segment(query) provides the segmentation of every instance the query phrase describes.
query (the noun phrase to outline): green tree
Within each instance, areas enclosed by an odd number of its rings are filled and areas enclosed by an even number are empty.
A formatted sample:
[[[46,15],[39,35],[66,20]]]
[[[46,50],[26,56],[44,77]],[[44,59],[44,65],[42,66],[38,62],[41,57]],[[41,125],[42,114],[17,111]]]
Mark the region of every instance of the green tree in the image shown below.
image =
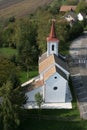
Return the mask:
[[[36,22],[30,21],[28,20],[30,19],[22,19],[19,23],[19,37],[17,45],[18,53],[18,60],[20,65],[22,69],[23,70],[27,71],[27,79],[29,76],[29,71],[33,65],[34,66],[37,65],[39,50],[38,52],[38,47],[36,39],[37,37],[37,26]]]
[[[25,69],[27,72],[27,78],[29,78],[29,71],[31,67],[31,66],[35,65],[35,64],[37,61],[38,55],[37,48],[34,47],[36,46],[31,46],[29,42],[30,41],[25,41],[25,43],[21,44],[19,48],[19,53],[18,53],[20,65],[25,68]]]
[[[2,26],[0,26],[0,47],[2,47],[2,42],[3,44],[2,37]]]
[[[35,99],[37,104],[40,109],[41,107],[41,105],[43,101],[43,97],[39,92],[35,94]]]
[[[64,3],[68,5],[77,5],[78,4],[78,0],[66,0]]]
[[[83,0],[81,0],[78,4],[76,10],[77,13],[82,12],[87,13],[87,2]]]
[[[4,86],[0,88],[0,96],[2,99],[1,105],[0,106],[1,110],[0,114],[2,118],[3,128],[3,130],[16,130],[20,123],[19,112],[19,108],[20,110],[24,102],[25,104],[26,100],[26,99],[22,91],[21,92],[19,87],[15,89],[13,89],[11,82],[8,81],[7,83],[3,85]]]
[[[76,38],[80,35],[81,35],[83,31],[83,27],[82,23],[78,22],[76,23],[71,27],[73,28],[70,28],[69,33],[69,34],[70,39],[68,40],[72,40]]]
[[[20,19],[22,20],[17,21],[17,23],[16,23],[18,28],[17,33],[18,34],[17,37],[17,42],[16,40],[17,44],[16,42],[18,48],[21,44],[26,42],[27,40],[33,47],[33,45],[37,45],[36,41],[37,33],[37,23],[32,20],[31,21],[27,18],[24,19]]]
[[[16,34],[15,27],[15,23],[8,23],[7,27],[6,28],[4,24],[3,27],[4,25],[2,34],[3,42],[3,46],[7,47],[11,47],[16,48],[15,37],[15,32]]]
[[[19,76],[19,72],[20,72],[19,68],[14,65],[10,60],[3,56],[0,56],[0,87],[4,84],[2,83],[6,83],[8,81],[6,80],[11,80],[13,84],[13,87],[16,87],[20,85]]]
[[[15,18],[16,17],[12,16],[9,18],[9,22],[15,22]]]

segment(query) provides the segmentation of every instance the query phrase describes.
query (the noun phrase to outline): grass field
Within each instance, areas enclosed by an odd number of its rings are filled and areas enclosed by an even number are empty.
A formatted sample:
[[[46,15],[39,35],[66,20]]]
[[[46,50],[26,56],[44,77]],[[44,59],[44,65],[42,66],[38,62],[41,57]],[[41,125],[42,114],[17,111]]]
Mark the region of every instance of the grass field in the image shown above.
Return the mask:
[[[32,120],[29,119],[27,120],[21,124],[20,130],[87,130],[87,122],[85,121],[79,121],[75,122],[71,121],[64,121],[50,120],[44,120],[30,119]]]
[[[54,0],[7,0],[9,1],[5,0],[1,0],[3,1],[0,1],[0,18],[5,18],[13,16],[18,17],[26,16],[28,14],[35,12],[35,10],[39,7],[44,6],[42,5],[48,4],[52,1]]]
[[[4,55],[8,57],[9,57],[13,55],[17,55],[17,50],[16,49],[8,48],[0,48],[0,55]]]
[[[27,72],[23,71],[20,73],[20,79],[22,83],[26,82],[28,80],[33,78],[34,77],[38,75],[38,70],[32,70],[34,71],[29,71],[29,78],[27,79]]]
[[[20,130],[37,130],[35,129],[40,130],[87,130],[87,121],[80,119],[79,112],[77,108],[77,104],[75,102],[74,107],[72,110],[68,110],[60,109],[61,110],[55,109],[50,109],[38,110],[40,111],[36,110],[29,110],[23,113],[22,114],[22,121],[20,126]]]
[[[0,9],[2,9],[8,7],[12,5],[20,2],[24,0],[7,0],[9,1],[5,0],[0,0]]]

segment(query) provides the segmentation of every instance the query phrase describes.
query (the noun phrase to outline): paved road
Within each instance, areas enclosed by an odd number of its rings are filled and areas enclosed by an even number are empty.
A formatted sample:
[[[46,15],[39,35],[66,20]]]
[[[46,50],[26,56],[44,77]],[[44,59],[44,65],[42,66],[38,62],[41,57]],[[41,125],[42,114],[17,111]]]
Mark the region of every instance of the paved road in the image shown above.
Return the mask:
[[[80,114],[81,118],[86,119],[87,119],[87,31],[85,34],[74,41],[73,42],[70,47],[70,54],[71,56],[69,64],[70,66],[70,70],[72,78],[73,84],[75,88],[77,98],[79,106]]]

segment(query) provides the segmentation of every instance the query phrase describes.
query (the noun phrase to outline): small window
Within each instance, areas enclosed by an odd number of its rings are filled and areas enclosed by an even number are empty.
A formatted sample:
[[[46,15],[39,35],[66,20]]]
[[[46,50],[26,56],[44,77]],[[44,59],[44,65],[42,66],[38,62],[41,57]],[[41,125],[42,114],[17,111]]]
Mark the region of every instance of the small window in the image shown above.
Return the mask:
[[[53,89],[53,90],[57,90],[59,88],[55,86]]]
[[[57,79],[57,76],[53,77],[56,79]]]
[[[54,45],[52,45],[52,51],[54,51]]]

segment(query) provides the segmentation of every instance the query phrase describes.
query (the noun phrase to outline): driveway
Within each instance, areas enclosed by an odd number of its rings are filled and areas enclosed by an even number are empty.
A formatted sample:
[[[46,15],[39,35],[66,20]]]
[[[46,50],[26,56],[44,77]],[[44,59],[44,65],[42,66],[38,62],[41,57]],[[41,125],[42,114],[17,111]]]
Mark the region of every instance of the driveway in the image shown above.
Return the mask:
[[[76,94],[79,108],[80,112],[80,114],[81,118],[86,119],[87,119],[87,32],[85,32],[84,35],[83,35],[75,40],[76,41],[73,41],[70,47],[70,56],[71,56],[69,64],[70,68],[71,78],[72,76],[73,85],[75,89]]]

